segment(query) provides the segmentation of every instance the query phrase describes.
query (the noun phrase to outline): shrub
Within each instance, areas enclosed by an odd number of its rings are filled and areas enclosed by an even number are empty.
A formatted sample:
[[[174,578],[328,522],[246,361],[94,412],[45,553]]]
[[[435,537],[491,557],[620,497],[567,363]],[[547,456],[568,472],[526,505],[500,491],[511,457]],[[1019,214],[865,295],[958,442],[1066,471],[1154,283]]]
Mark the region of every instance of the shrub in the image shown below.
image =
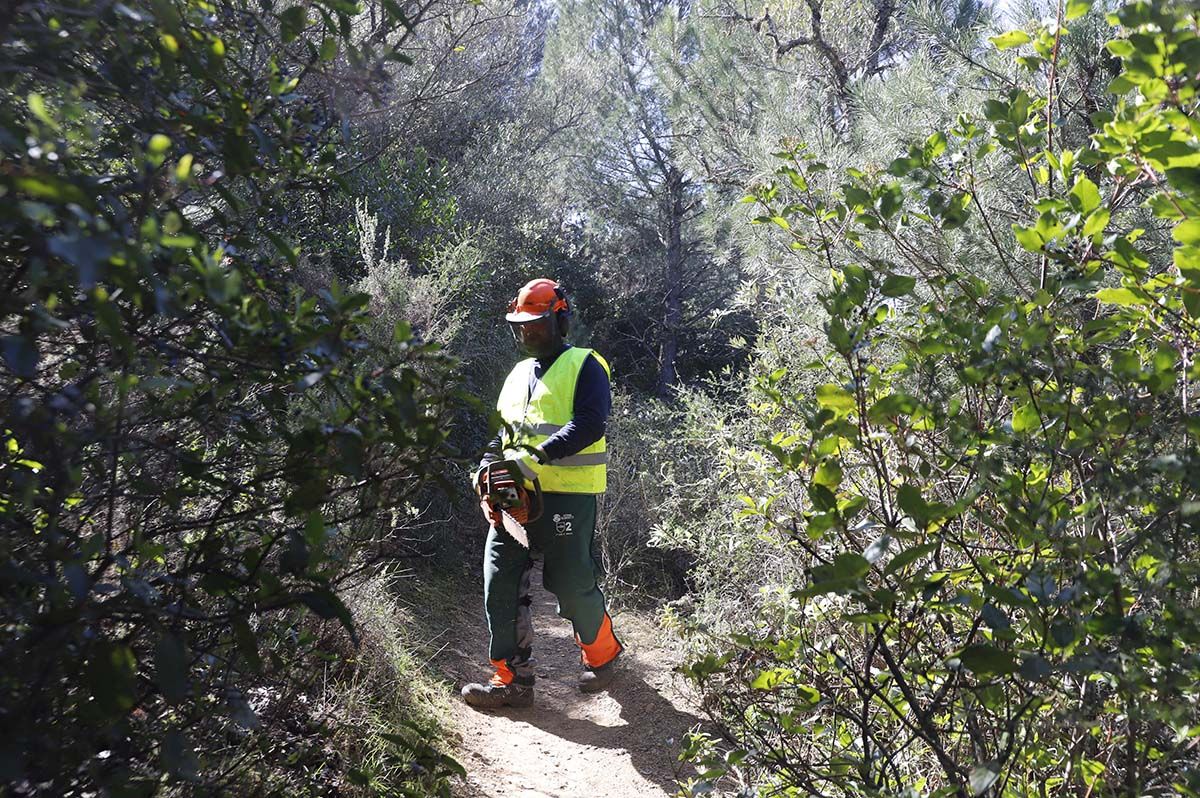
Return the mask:
[[[907,795],[1156,795],[1200,793],[1194,742],[1200,669],[1200,568],[1196,540],[1198,481],[1194,354],[1200,335],[1200,151],[1195,122],[1200,55],[1195,13],[1182,4],[1133,2],[1109,18],[1128,33],[1106,45],[1124,67],[1108,90],[1119,98],[1112,111],[1072,112],[1062,96],[1064,26],[1092,24],[1085,4],[1069,3],[1057,22],[995,38],[998,48],[1018,49],[1017,79],[1004,93],[893,161],[887,173],[851,169],[839,192],[822,192],[810,178],[822,168],[800,146],[789,145],[776,180],[755,190],[761,221],[787,231],[793,248],[826,260],[832,280],[825,294],[827,354],[812,364],[821,379],[814,391],[793,391],[784,370],[760,376],[757,396],[776,424],[760,446],[772,459],[777,494],[748,496],[745,514],[797,555],[804,577],[781,585],[721,643],[687,665],[686,672],[701,688],[723,735],[693,738],[686,753],[709,768],[692,786],[697,795],[725,775],[768,794]],[[1013,176],[1027,187],[1014,225],[999,212],[996,187]]]
[[[9,730],[0,746],[0,782],[16,793],[153,795],[165,785],[234,792],[254,769],[281,764],[245,740],[259,723],[249,699],[251,687],[288,685],[324,650],[313,616],[355,627],[336,590],[392,532],[383,511],[403,504],[443,462],[447,363],[400,324],[382,345],[364,336],[366,296],[332,287],[312,297],[291,285],[298,254],[286,220],[274,214],[278,198],[336,191],[340,133],[313,81],[370,69],[395,53],[410,24],[396,9],[386,12],[369,38],[356,37],[355,5],[333,1],[290,5],[157,0],[152,2],[24,4],[6,19],[0,135],[7,157],[0,175],[0,248],[5,289],[0,296],[0,349],[6,374],[0,399],[0,556],[3,560],[0,647],[0,722]]]

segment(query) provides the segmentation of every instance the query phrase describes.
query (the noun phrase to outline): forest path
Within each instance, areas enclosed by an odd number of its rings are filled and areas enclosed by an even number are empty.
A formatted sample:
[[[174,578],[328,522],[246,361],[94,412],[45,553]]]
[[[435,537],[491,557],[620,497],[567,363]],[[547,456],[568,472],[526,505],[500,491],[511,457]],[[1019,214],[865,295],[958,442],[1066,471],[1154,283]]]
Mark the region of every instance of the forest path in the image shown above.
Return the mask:
[[[614,629],[626,648],[620,669],[608,691],[590,696],[577,691],[576,680],[581,667],[570,624],[556,615],[554,597],[542,588],[540,562],[533,573],[536,697],[533,708],[478,711],[456,699],[452,730],[459,742],[456,756],[468,771],[467,784],[455,792],[465,798],[658,798],[675,795],[676,759],[683,734],[702,721],[694,714],[681,679],[671,671],[680,654],[668,647],[669,639],[649,618],[628,610],[614,617]],[[434,661],[459,690],[467,682],[486,680],[491,674],[486,662],[488,636],[480,600],[464,602],[464,610],[451,620],[450,639],[457,642],[443,649]]]

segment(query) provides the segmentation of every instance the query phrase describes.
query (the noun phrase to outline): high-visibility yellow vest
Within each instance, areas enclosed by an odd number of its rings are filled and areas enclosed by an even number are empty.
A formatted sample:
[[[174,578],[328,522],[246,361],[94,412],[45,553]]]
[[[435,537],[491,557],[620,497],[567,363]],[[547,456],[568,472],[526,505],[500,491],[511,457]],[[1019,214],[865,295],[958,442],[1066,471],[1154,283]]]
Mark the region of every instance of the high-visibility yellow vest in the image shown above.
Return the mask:
[[[520,444],[534,446],[546,440],[572,420],[576,385],[579,375],[588,357],[593,355],[609,375],[611,371],[605,360],[591,349],[572,347],[563,351],[537,382],[531,395],[529,387],[535,362],[532,358],[519,362],[508,375],[497,402],[497,409],[504,421],[514,429],[514,436],[505,435],[505,457],[521,454]],[[544,464],[532,465],[544,492],[601,494],[606,489],[606,439],[602,437],[579,453]]]

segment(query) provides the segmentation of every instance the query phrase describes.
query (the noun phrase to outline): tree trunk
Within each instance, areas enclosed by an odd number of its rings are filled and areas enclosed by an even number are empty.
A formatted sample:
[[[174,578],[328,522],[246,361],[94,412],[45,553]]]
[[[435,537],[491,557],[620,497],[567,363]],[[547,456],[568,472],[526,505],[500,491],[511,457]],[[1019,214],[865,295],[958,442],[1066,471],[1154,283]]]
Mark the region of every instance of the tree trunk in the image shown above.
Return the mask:
[[[668,206],[664,284],[665,290],[664,322],[660,352],[659,375],[657,391],[661,397],[669,397],[678,381],[676,362],[678,355],[678,340],[682,318],[683,268],[684,253],[681,241],[681,231],[684,213],[683,178],[678,169],[672,164],[667,171]]]

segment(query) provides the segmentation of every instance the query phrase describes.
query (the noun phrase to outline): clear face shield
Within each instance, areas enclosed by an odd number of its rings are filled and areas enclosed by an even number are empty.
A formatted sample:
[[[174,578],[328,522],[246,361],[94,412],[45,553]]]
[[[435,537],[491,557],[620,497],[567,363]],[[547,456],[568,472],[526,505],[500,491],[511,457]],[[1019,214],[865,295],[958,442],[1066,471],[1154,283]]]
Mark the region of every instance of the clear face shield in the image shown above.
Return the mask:
[[[556,320],[553,314],[547,314],[544,318],[518,323],[510,322],[509,324],[514,340],[522,354],[528,357],[542,358],[554,354],[561,346],[561,337],[558,333]]]

